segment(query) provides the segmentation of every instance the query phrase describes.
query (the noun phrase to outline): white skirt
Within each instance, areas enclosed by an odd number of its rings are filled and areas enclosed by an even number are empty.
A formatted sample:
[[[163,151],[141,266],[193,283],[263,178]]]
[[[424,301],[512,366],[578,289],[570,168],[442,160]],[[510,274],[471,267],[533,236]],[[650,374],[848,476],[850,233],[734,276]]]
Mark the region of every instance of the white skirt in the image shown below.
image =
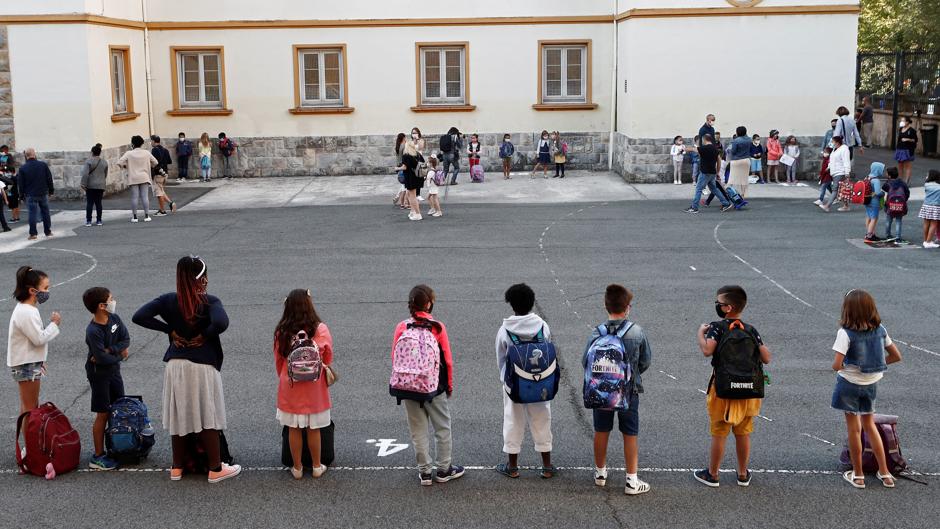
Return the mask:
[[[294,414],[277,409],[276,416],[281,425],[293,428],[303,428],[318,429],[328,427],[331,421],[331,417],[329,409],[319,413],[309,414]]]
[[[184,435],[199,432],[205,429],[220,430],[226,429],[226,417],[221,375],[212,365],[199,364],[183,359],[171,359],[166,363],[164,380],[162,425],[172,435]]]

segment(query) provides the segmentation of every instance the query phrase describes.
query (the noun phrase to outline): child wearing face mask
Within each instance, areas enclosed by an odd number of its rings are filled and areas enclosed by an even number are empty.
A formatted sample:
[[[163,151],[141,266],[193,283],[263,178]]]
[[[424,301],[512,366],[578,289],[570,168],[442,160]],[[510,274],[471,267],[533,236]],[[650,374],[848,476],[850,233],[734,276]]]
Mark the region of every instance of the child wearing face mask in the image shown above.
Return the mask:
[[[750,147],[751,160],[750,163],[750,174],[758,176],[758,184],[764,184],[765,182],[763,176],[762,159],[766,152],[764,148],[761,144],[761,140],[759,134],[754,134],[752,137],[752,143]]]
[[[515,147],[511,141],[511,137],[508,133],[504,135],[503,141],[500,145],[499,150],[499,155],[502,161],[503,169],[504,179],[511,179],[511,171],[512,159],[515,151]]]
[[[44,327],[37,305],[44,303],[49,299],[49,276],[43,272],[24,265],[16,271],[16,285],[13,297],[18,301],[11,315],[8,332],[8,341],[7,364],[19,389],[21,414],[39,407],[40,382],[45,376],[49,342],[59,335],[61,318],[58,312],[52,312],[49,325]]]
[[[674,185],[681,185],[681,176],[682,166],[685,155],[684,138],[680,135],[674,137],[673,145],[671,146],[670,153],[673,169],[673,180]]]
[[[178,135],[178,141],[175,147],[176,157],[177,155],[178,177],[179,181],[184,182],[188,179],[189,163],[190,158],[193,152],[193,147],[191,141],[186,138],[185,133],[181,132]]]
[[[768,169],[767,180],[768,182],[773,178],[774,183],[780,183],[779,181],[778,168],[780,164],[780,160],[783,155],[783,149],[779,140],[779,131],[775,130],[771,130],[767,142],[767,161]]]
[[[531,174],[533,178],[540,167],[543,169],[543,177],[547,179],[547,171],[548,167],[551,162],[551,143],[548,132],[547,130],[543,130],[537,143],[537,162]]]
[[[787,181],[786,185],[795,185],[797,182],[796,175],[800,154],[800,148],[796,137],[791,135],[786,139],[785,154],[792,159],[786,170]]]
[[[85,291],[82,297],[84,307],[94,315],[87,327],[85,342],[89,349],[85,365],[86,376],[91,390],[91,410],[95,415],[92,431],[94,453],[89,463],[89,469],[105,471],[116,469],[119,464],[105,454],[104,437],[112,404],[118,399],[124,396],[124,386],[120,371],[120,362],[128,357],[129,333],[121,318],[115,313],[116,301],[109,290],[103,287],[94,287]]]
[[[819,206],[824,203],[827,191],[833,192],[831,187],[832,181],[832,176],[829,169],[829,161],[832,151],[832,147],[827,147],[823,150],[821,166],[819,174],[819,180],[820,194],[818,199],[813,203]]]

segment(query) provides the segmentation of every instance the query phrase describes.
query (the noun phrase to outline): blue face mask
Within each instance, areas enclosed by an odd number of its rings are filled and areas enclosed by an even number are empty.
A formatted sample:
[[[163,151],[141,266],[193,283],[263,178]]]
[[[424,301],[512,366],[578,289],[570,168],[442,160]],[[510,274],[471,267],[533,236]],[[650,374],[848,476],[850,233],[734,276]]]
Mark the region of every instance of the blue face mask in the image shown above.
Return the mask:
[[[49,300],[50,294],[48,291],[37,291],[36,296],[37,302],[38,304],[42,304]]]

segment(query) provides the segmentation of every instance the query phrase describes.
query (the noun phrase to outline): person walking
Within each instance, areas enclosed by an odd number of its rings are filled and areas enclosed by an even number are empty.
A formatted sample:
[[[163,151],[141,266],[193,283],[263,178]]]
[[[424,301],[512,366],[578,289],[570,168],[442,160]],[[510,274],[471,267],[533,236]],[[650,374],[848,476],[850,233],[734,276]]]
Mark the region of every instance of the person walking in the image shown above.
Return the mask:
[[[850,112],[845,106],[840,106],[836,111],[837,117],[836,128],[834,129],[833,136],[840,136],[843,140],[843,144],[849,149],[850,159],[854,159],[854,151],[856,147],[860,148],[863,153],[865,148],[862,145],[862,140],[855,123],[850,117]]]
[[[178,136],[178,141],[175,147],[178,169],[178,180],[184,182],[188,180],[189,168],[189,161],[193,151],[193,147],[191,141],[187,139],[184,132],[180,132]]]
[[[16,173],[15,163],[13,157],[9,152],[9,147],[6,145],[0,145],[0,176],[2,176],[7,187],[4,191],[7,199],[6,203],[11,211],[11,223],[16,223],[20,220],[19,216],[20,212],[19,206],[20,198],[15,175]]]
[[[686,212],[693,214],[698,213],[703,189],[707,186],[713,196],[717,196],[722,205],[722,211],[726,211],[732,208],[731,202],[726,197],[724,191],[717,188],[716,181],[720,155],[711,135],[706,134],[704,138],[700,138],[702,145],[698,148],[698,152],[700,159],[699,174],[692,202]]]
[[[833,137],[837,121],[837,119],[832,119],[830,128],[825,133],[820,147],[822,152],[827,148],[832,148],[832,137]]]
[[[50,212],[47,198],[54,195],[54,186],[51,172],[47,164],[37,159],[36,149],[29,147],[24,151],[26,161],[20,168],[16,176],[18,190],[21,198],[25,200],[28,212],[29,235],[27,240],[34,240],[38,239],[37,224],[41,216],[45,237],[53,237]]]
[[[158,162],[158,165],[152,169],[153,189],[158,202],[158,210],[155,216],[167,216],[166,206],[168,205],[171,212],[175,212],[176,206],[166,191],[166,183],[168,176],[168,167],[172,162],[169,151],[161,145],[161,137],[152,134],[151,138],[152,146],[151,153]]]
[[[217,297],[207,294],[208,277],[207,264],[197,256],[179,258],[176,269],[176,292],[166,293],[144,305],[133,316],[132,321],[139,326],[167,334],[169,343],[163,360],[166,364],[164,378],[162,426],[171,434],[172,461],[169,480],[177,481],[182,478],[187,446],[185,436],[194,433],[198,434],[208,460],[208,481],[213,484],[235,476],[241,472],[240,465],[228,465],[222,462],[220,433],[227,425],[221,374],[223,355],[220,336],[228,327],[229,319],[221,302]]]
[[[96,226],[102,226],[102,200],[105,191],[109,166],[107,161],[101,158],[102,145],[98,142],[91,150],[91,156],[85,161],[81,171],[81,182],[80,186],[86,197],[86,227],[92,227],[92,209],[96,210]]]
[[[453,166],[453,174],[450,180],[450,185],[457,185],[457,177],[460,166],[459,162],[463,146],[462,135],[456,127],[451,127],[445,135],[441,136],[439,141],[439,145],[444,157],[443,162],[444,172],[445,176],[450,173],[450,167]]]
[[[898,163],[899,177],[905,184],[910,185],[912,166],[918,142],[918,136],[910,116],[902,116],[899,123],[900,130],[899,130],[896,144],[895,159]]]
[[[417,150],[415,142],[405,141],[402,157],[402,164],[396,169],[404,172],[405,185],[407,192],[405,200],[408,205],[410,210],[408,218],[415,221],[422,220],[419,203],[416,196],[418,192],[423,185],[423,180],[417,172],[419,163]]]
[[[849,211],[848,202],[841,190],[842,181],[850,178],[851,165],[850,152],[849,148],[844,144],[841,136],[833,136],[832,142],[835,147],[829,157],[829,170],[831,177],[832,192],[827,202],[820,204],[819,207],[825,211],[829,211],[831,206],[836,200],[840,200],[843,204],[838,211],[843,212]]]
[[[874,110],[871,104],[869,95],[868,96],[863,97],[863,106],[860,120],[861,122],[861,136],[864,147],[869,148],[872,146],[872,142],[874,119],[873,112]]]
[[[752,142],[751,138],[748,136],[746,127],[739,125],[736,129],[735,137],[731,143],[730,148],[730,175],[728,183],[738,191],[742,198],[747,198],[748,179],[750,171],[751,148]]]
[[[131,192],[132,223],[138,223],[138,205],[142,206],[144,214],[144,223],[152,220],[149,214],[149,194],[152,183],[151,170],[158,165],[158,161],[150,152],[143,148],[144,140],[141,136],[136,135],[131,138],[133,149],[124,153],[118,161],[118,165],[126,169],[127,184]]]

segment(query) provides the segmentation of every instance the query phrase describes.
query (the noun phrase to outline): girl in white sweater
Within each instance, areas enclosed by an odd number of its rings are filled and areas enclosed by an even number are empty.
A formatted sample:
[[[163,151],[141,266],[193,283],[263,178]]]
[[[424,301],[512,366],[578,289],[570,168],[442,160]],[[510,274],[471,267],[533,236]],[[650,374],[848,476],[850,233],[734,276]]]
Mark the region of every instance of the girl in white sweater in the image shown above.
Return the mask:
[[[8,333],[7,365],[11,368],[13,378],[18,384],[21,403],[20,414],[24,413],[39,407],[40,380],[45,376],[45,363],[48,352],[48,343],[59,334],[61,318],[58,312],[52,312],[49,325],[44,328],[41,316],[37,307],[49,299],[50,281],[46,273],[24,265],[17,270],[14,297],[18,302],[11,316]]]

